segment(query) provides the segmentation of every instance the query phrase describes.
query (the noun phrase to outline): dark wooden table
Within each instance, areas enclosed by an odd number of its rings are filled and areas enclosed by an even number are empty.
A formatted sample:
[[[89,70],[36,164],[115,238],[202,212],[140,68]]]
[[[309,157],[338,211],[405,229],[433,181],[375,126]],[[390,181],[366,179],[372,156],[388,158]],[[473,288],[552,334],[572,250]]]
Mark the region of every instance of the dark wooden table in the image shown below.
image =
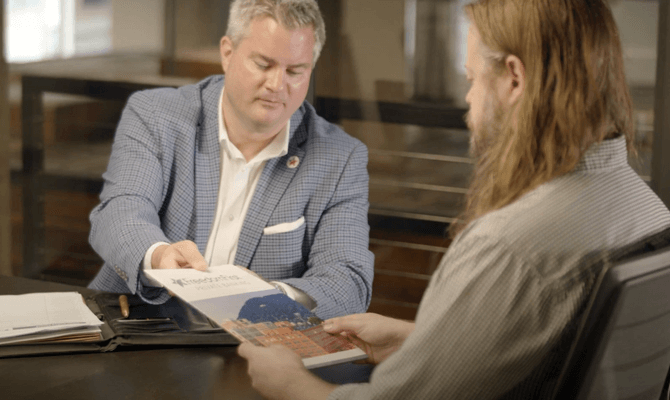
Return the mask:
[[[0,399],[6,399],[163,399],[259,399],[263,398],[251,388],[246,369],[246,361],[236,354],[236,347],[199,347],[140,350],[136,349],[119,349],[114,352],[13,358],[0,359]],[[83,294],[92,294],[91,290],[85,288],[22,278],[0,276],[0,294],[18,294],[34,292],[77,291]],[[361,382],[369,379],[370,367],[360,365],[343,364],[314,370],[315,374],[333,383]]]

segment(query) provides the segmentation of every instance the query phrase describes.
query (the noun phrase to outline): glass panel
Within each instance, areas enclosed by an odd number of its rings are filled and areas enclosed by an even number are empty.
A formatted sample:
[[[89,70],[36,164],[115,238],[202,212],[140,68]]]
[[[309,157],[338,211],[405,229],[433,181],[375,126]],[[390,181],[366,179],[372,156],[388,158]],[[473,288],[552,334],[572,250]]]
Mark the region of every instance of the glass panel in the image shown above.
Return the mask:
[[[468,162],[469,131],[460,129],[451,129],[435,127],[425,127],[413,125],[385,123],[370,121],[342,120],[341,125],[346,132],[364,142],[374,149],[381,151],[397,151],[422,154],[428,157],[442,156],[446,160]]]
[[[636,142],[639,153],[637,159],[631,159],[631,165],[646,181],[650,181],[651,169],[651,151],[653,139],[654,97],[656,78],[657,47],[659,4],[657,0],[621,0],[611,2],[612,11],[619,29],[622,43],[626,73],[634,106],[634,116],[636,132]]]
[[[111,144],[125,101],[109,101],[97,100],[81,96],[46,93],[43,98],[44,115],[45,167],[46,173],[61,176],[99,180],[106,168],[111,150]]]
[[[383,123],[372,121],[343,120],[341,124],[345,131],[367,144],[369,148],[370,199],[371,212],[375,213],[449,222],[456,216],[468,184],[468,179],[472,169],[472,160],[467,157],[469,136],[466,130],[424,127],[412,125]]]
[[[361,104],[360,121],[345,120],[351,115],[343,115],[339,121],[346,131],[364,142],[370,148],[371,199],[388,202],[390,208],[444,216],[457,214],[458,209],[442,210],[426,206],[425,197],[407,191],[426,191],[415,185],[426,184],[467,187],[468,168],[458,164],[470,165],[468,160],[453,161],[446,156],[467,157],[467,131],[447,128],[459,128],[457,119],[452,121],[453,126],[443,124],[438,129],[416,121],[394,124],[384,122],[384,117],[374,105],[383,102],[400,104],[409,110],[430,104],[432,114],[441,110],[465,110],[464,98],[467,88],[464,69],[466,40],[468,23],[462,8],[469,0],[334,0],[320,3],[325,16],[329,37],[316,70],[316,97],[354,100]],[[650,181],[651,152],[654,112],[654,96],[659,3],[655,0],[619,0],[610,2],[621,36],[627,74],[635,109],[634,115],[639,156],[631,159],[631,164],[644,180]],[[453,201],[436,201],[441,206],[453,206]],[[373,202],[372,209],[381,209],[385,206]],[[395,185],[384,185],[392,177]],[[429,179],[425,167],[433,172]],[[385,200],[394,192],[393,200]]]
[[[42,97],[43,114],[44,166],[44,222],[42,233],[45,240],[42,276],[64,282],[82,285],[91,280],[102,262],[89,246],[87,238],[90,230],[88,215],[98,200],[101,175],[105,171],[111,150],[112,139],[125,101],[96,100],[88,97],[50,93],[45,93]],[[21,136],[12,139],[11,166],[17,170],[21,169]],[[19,232],[14,232],[14,239],[23,242],[24,236]],[[13,190],[18,201],[23,195],[17,186]],[[21,264],[23,260],[19,259],[13,262]],[[21,229],[29,229],[24,225]],[[34,116],[30,119],[39,119]]]
[[[24,146],[22,130],[22,76],[33,75],[55,78],[48,85],[49,90],[118,97],[118,90],[125,91],[124,85],[115,86],[114,81],[165,86],[179,86],[195,82],[195,78],[164,77],[161,73],[164,30],[164,1],[140,0],[129,2],[114,2],[107,0],[34,0],[19,2],[22,11],[31,12],[39,19],[46,6],[60,5],[60,14],[53,16],[58,24],[56,44],[51,52],[41,52],[32,59],[41,61],[10,64],[9,102],[11,119],[10,128],[10,162],[12,173],[12,234],[14,246],[12,250],[12,267],[17,275],[23,274],[75,284],[87,284],[103,262],[89,247],[87,238],[90,229],[88,215],[93,206],[98,203],[102,174],[106,168],[111,148],[111,141],[125,101],[110,101],[50,92],[40,96],[40,105],[30,119],[44,127],[33,146]],[[25,162],[40,173],[22,173],[22,155],[28,155],[24,160],[43,160],[44,171],[39,171],[41,162]],[[74,78],[71,88],[63,88],[61,78]],[[84,83],[88,79],[105,81],[112,85]],[[14,21],[14,15],[8,12],[9,26]],[[109,51],[113,42],[115,54],[101,54]],[[86,53],[89,57],[70,57]]]
[[[327,25],[328,39],[316,71],[316,98],[341,98],[359,105],[360,118],[342,114],[336,119],[348,133],[364,142],[369,147],[370,199],[372,213],[433,221],[449,222],[459,213],[472,168],[472,161],[468,156],[469,135],[460,117],[444,117],[438,126],[431,126],[428,117],[444,111],[463,110],[466,85],[464,63],[467,22],[461,9],[466,0],[443,1],[430,0],[337,0],[320,3]],[[389,123],[378,104],[383,103],[401,104],[393,123]],[[322,110],[317,111],[338,117],[331,107]]]
[[[102,0],[6,0],[6,52],[8,63],[19,63],[110,53],[150,53],[155,55],[163,52],[164,30],[164,1],[150,0],[118,1]]]
[[[60,36],[61,20],[61,6],[60,1],[34,0],[6,0],[7,27],[6,54],[8,62],[24,62],[38,60],[58,55],[62,41]]]

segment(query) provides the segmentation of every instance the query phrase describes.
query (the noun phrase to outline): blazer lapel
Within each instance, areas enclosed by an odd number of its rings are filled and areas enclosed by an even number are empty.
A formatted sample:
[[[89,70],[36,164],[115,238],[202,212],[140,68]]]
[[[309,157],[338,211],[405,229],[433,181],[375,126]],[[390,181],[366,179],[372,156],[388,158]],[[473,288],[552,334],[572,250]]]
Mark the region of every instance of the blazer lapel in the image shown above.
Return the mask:
[[[289,168],[287,162],[291,157],[296,156],[302,160],[306,151],[300,146],[307,137],[307,129],[303,120],[304,111],[302,107],[291,117],[291,136],[287,154],[282,157],[268,160],[261,175],[250,204],[240,233],[235,260],[236,265],[248,267],[252,259],[261,237],[262,233],[277,205],[302,163],[296,168]]]
[[[223,80],[205,88],[202,92],[202,115],[197,128],[197,139],[195,161],[195,186],[194,199],[196,224],[195,225],[194,241],[202,254],[204,254],[212,224],[213,224],[220,182],[220,152],[218,118],[218,105],[223,85]]]

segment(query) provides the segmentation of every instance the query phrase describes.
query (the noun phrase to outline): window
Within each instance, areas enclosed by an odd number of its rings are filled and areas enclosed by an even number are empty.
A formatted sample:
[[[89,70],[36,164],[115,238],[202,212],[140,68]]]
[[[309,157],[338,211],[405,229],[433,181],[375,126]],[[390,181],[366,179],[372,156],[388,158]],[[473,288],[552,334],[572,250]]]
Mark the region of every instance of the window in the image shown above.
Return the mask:
[[[54,58],[60,58],[83,54],[101,53],[111,49],[111,2],[107,0],[5,0],[6,20],[6,58],[8,62],[17,63],[36,61]]]

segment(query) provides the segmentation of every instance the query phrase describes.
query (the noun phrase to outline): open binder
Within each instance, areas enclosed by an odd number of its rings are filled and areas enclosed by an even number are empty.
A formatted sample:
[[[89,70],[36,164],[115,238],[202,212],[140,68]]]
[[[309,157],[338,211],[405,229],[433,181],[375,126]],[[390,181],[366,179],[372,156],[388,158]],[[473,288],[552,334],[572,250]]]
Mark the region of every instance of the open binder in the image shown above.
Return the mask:
[[[234,346],[240,342],[214,322],[179,298],[175,297],[160,305],[145,304],[138,296],[127,295],[130,313],[127,319],[122,316],[119,304],[119,293],[97,293],[86,298],[85,301],[90,310],[104,323],[100,326],[102,340],[91,342],[58,342],[2,345],[0,349],[0,358],[22,356],[113,351],[119,347],[156,347],[167,346],[171,347],[192,346]]]

